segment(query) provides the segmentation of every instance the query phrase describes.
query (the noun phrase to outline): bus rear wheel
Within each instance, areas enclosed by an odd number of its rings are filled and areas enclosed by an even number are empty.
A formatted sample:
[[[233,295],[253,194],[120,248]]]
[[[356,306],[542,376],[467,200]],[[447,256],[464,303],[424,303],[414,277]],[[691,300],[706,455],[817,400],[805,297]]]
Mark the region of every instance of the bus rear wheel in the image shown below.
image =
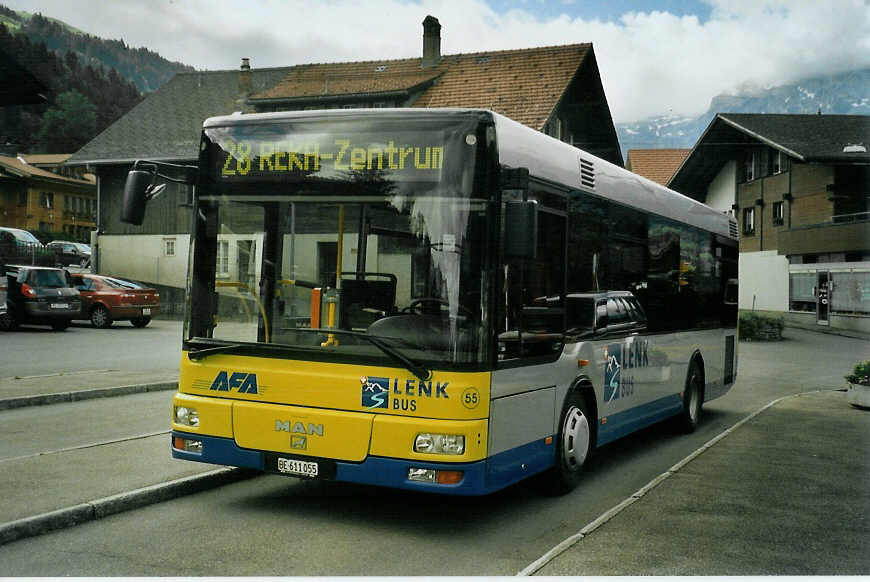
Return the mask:
[[[580,392],[574,391],[567,396],[560,419],[556,455],[556,466],[545,474],[545,487],[548,493],[559,495],[567,493],[574,489],[580,481],[584,466],[592,450],[593,434],[592,423],[585,400]]]

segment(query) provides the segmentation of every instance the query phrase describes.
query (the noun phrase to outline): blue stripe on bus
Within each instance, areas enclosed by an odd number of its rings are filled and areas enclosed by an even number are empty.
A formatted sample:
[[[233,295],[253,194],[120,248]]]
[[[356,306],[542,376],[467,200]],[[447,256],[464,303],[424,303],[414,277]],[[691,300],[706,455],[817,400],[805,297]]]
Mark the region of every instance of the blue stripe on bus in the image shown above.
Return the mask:
[[[238,447],[233,439],[229,438],[213,437],[172,431],[171,444],[175,436],[202,442],[203,446],[202,453],[194,453],[177,449],[172,446],[171,450],[173,458],[259,470],[264,470],[264,459],[262,453]]]
[[[597,447],[606,444],[652,424],[678,414],[682,408],[682,397],[678,394],[673,394],[645,404],[637,406],[628,410],[610,415],[602,413],[602,418],[606,418],[606,424],[598,424]]]
[[[536,473],[553,466],[555,459],[554,446],[545,444],[543,438],[534,442],[500,453],[486,460],[469,463],[438,463],[370,456],[361,463],[337,462],[336,480],[356,483],[399,488],[424,492],[465,495],[479,495],[495,492]],[[264,452],[240,448],[232,438],[215,437],[177,432],[173,432],[172,437],[188,438],[202,442],[202,453],[192,453],[172,448],[172,456],[176,458],[207,463],[264,470]],[[412,481],[408,481],[408,471],[411,467],[424,469],[445,470],[460,470],[464,472],[463,479],[458,484],[445,485]]]
[[[553,444],[546,445],[544,437],[532,442],[494,455],[487,460],[487,481],[493,491],[502,488],[554,466],[556,458],[555,451],[556,436],[553,436]]]

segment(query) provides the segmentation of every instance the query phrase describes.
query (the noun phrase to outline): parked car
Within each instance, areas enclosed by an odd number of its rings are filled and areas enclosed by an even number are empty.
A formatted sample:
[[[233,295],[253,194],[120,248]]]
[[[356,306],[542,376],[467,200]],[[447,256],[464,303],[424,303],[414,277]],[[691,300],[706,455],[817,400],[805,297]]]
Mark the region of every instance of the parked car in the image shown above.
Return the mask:
[[[87,244],[75,242],[58,240],[49,242],[46,247],[54,252],[58,266],[74,265],[85,267],[89,265],[91,261],[91,247]]]
[[[12,245],[27,247],[32,246],[38,248],[43,248],[42,244],[33,234],[28,231],[20,229],[8,227],[0,227],[0,244]]]
[[[82,304],[79,293],[72,285],[69,272],[56,268],[22,265],[5,265],[0,268],[0,277],[5,278],[7,295],[6,302],[7,309],[5,313],[0,313],[0,329],[8,331],[14,329],[21,323],[46,324],[59,331],[69,328],[71,320],[79,316]]]
[[[566,300],[568,333],[582,337],[593,335],[643,333],[647,328],[647,317],[637,298],[630,291],[604,291],[588,293],[569,293]]]
[[[140,328],[147,326],[159,309],[159,294],[155,289],[146,287],[139,283],[108,276],[89,274],[72,274],[71,278],[82,299],[82,307],[80,315],[75,319],[89,319],[95,328],[109,328],[114,321],[129,320],[133,326]]]

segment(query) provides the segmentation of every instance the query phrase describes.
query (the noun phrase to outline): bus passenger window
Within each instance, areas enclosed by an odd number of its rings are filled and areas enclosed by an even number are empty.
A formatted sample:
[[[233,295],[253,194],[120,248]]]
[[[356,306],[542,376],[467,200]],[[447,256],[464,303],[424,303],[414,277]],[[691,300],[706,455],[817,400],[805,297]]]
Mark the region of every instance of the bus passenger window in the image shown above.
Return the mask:
[[[499,358],[505,360],[520,357],[554,357],[561,351],[565,328],[565,266],[566,216],[543,209],[538,210],[538,233],[536,258],[531,260],[511,260],[503,269],[504,281],[504,315],[499,318],[502,328],[499,333]]]

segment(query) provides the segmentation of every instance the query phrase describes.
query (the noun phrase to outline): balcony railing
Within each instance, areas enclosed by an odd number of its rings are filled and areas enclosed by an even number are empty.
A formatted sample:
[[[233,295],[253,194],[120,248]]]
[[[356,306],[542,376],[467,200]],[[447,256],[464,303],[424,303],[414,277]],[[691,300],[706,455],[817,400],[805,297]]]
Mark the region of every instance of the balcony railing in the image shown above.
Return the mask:
[[[860,221],[865,221],[870,220],[870,212],[865,211],[857,213],[845,214],[836,215],[832,216],[832,222],[837,223],[855,222]]]
[[[850,217],[850,219],[832,221],[818,224],[798,226],[777,232],[777,250],[779,255],[790,255],[824,253],[858,251],[866,250],[870,239],[870,219],[858,217],[868,213],[857,213],[852,215],[837,215],[841,217]]]

